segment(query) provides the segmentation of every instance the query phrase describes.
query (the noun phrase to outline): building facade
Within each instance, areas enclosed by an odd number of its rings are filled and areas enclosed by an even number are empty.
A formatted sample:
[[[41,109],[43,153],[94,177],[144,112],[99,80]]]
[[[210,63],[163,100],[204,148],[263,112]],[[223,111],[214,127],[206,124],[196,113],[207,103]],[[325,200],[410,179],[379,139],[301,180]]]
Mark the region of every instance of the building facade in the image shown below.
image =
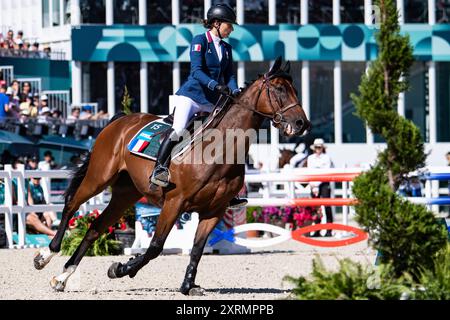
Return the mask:
[[[226,2],[236,9],[239,25],[228,40],[232,44],[239,86],[243,86],[267,70],[277,54],[291,61],[291,73],[302,104],[314,126],[310,139],[317,137],[324,138],[336,166],[354,166],[372,162],[378,149],[383,148],[382,140],[371,133],[357,116],[349,94],[358,91],[361,76],[377,53],[373,35],[376,30],[376,9],[369,0],[254,0],[250,1],[178,0],[166,1],[131,0],[3,0],[1,4],[0,26],[11,26],[65,51],[72,65],[72,103],[97,102],[99,107],[112,114],[119,110],[125,85],[134,99],[132,110],[166,115],[169,108],[169,96],[177,90],[189,74],[188,43],[193,34],[203,32],[200,22],[211,4]],[[446,165],[445,153],[450,150],[450,0],[397,0],[402,32],[410,35],[416,60],[409,74],[410,90],[399,97],[398,112],[414,122],[420,129],[430,152],[428,163],[434,165]],[[266,140],[252,147],[251,152],[255,161],[265,162],[267,167],[275,168],[280,143],[292,147],[302,139],[281,137],[276,129],[265,123],[270,132]]]

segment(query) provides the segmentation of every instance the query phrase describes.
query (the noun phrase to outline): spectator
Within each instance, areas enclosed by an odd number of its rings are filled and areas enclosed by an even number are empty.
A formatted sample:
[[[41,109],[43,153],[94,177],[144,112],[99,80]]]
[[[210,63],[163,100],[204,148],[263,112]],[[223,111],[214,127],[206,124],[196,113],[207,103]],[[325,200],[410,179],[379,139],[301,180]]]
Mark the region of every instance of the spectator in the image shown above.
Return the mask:
[[[315,139],[313,145],[311,145],[311,149],[314,150],[314,153],[307,157],[307,167],[309,168],[322,169],[334,167],[331,158],[326,153],[326,147],[324,143],[324,140],[319,138],[320,139]],[[310,184],[312,192],[312,197],[329,198],[331,194],[330,183],[326,182],[311,182]],[[327,223],[333,223],[333,217],[331,207],[325,207],[325,210]],[[331,230],[327,230],[325,236],[326,237],[331,237],[332,235]],[[320,236],[320,232],[316,231],[312,236]]]
[[[34,93],[33,97],[33,101],[31,106],[30,109],[30,117],[34,118],[38,116],[39,112],[40,103],[39,102],[39,93]]]
[[[56,233],[51,227],[53,223],[53,217],[54,215],[50,212],[29,212],[26,217],[26,224],[37,232],[48,235],[51,240],[54,237]],[[46,204],[42,187],[40,184],[40,178],[31,178],[31,181],[28,186],[27,193],[28,205]]]
[[[41,170],[46,171],[54,169],[56,169],[57,166],[55,162],[51,151],[50,150],[46,150],[44,154],[44,160],[39,162],[38,165],[38,169]]]
[[[53,109],[51,112],[51,115],[52,119],[56,120],[58,119],[62,119],[62,115],[61,111],[57,109]]]
[[[14,96],[14,91],[11,86],[6,90],[6,94],[9,98],[9,102],[6,109],[5,109],[7,113],[7,117],[9,117],[17,119],[19,118],[20,109],[19,108],[19,98],[16,96]]]
[[[1,85],[0,86],[0,121],[1,121],[7,117],[7,113],[9,109],[9,98],[6,94],[6,88],[4,84],[3,84]]]
[[[23,109],[25,110],[21,110],[19,117],[19,123],[23,124],[27,124],[30,117],[30,111],[27,109]]]
[[[13,49],[14,47],[14,34],[13,30],[8,30],[7,35],[7,37],[5,41],[6,44],[8,49]]]
[[[42,94],[44,95],[41,95],[40,100],[41,100],[40,102],[40,106],[38,108],[39,113],[41,113],[41,110],[45,107],[49,107],[48,102],[48,96],[46,94]]]
[[[24,99],[24,101],[20,103],[19,107],[20,111],[21,112],[25,110],[29,111],[28,112],[28,115],[30,115],[32,107],[33,96],[30,92]]]
[[[20,91],[20,85],[18,81],[19,80],[13,80],[11,83],[11,87],[13,91],[13,96],[17,96],[18,98]]]
[[[45,106],[44,106],[39,113],[38,119],[38,123],[47,123],[51,117],[51,112],[49,107]]]
[[[67,118],[66,124],[67,123],[68,124],[76,123],[75,122],[80,119],[80,108],[75,106],[75,107],[72,108],[71,113]]]
[[[38,158],[36,156],[32,156],[28,158],[25,167],[26,170],[37,170],[38,168]]]
[[[92,106],[88,105],[86,105],[82,107],[81,112],[79,118],[81,120],[91,120],[93,116]]]
[[[22,87],[22,91],[21,91],[19,96],[20,98],[20,102],[24,102],[28,97],[30,95],[32,95],[31,90],[31,86],[30,82],[26,81],[27,82],[23,82]]]

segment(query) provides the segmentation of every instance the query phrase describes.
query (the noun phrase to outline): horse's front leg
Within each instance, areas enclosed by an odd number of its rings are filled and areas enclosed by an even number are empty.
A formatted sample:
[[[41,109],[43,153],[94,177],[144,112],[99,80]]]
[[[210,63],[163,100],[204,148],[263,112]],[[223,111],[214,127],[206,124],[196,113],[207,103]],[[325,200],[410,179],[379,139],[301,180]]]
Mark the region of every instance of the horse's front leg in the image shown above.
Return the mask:
[[[195,279],[199,262],[202,256],[205,245],[209,235],[223,216],[225,209],[223,209],[220,214],[210,218],[200,219],[197,229],[192,250],[191,249],[190,262],[187,267],[184,280],[179,291],[185,295],[204,295],[204,290],[199,286],[195,285]]]

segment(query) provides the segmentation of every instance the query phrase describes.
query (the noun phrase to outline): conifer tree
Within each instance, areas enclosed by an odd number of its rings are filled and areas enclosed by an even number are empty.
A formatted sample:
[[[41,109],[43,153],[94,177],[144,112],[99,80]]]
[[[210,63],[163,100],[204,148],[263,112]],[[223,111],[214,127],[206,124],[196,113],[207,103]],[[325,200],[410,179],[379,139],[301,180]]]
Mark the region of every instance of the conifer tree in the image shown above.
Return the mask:
[[[357,114],[369,127],[374,134],[379,134],[385,139],[387,147],[380,153],[374,166],[355,180],[353,191],[359,203],[356,207],[356,221],[369,233],[371,243],[380,254],[382,263],[391,263],[398,277],[405,271],[416,276],[421,268],[431,268],[433,258],[436,252],[446,244],[446,231],[438,224],[434,214],[421,205],[415,205],[403,199],[396,194],[397,189],[408,173],[424,166],[426,158],[423,141],[419,129],[410,121],[398,115],[397,104],[399,93],[407,90],[408,71],[413,62],[412,48],[407,35],[401,35],[396,7],[394,0],[378,0],[374,3],[380,7],[380,30],[375,34],[379,52],[377,59],[372,62],[359,87],[359,95],[352,95]]]

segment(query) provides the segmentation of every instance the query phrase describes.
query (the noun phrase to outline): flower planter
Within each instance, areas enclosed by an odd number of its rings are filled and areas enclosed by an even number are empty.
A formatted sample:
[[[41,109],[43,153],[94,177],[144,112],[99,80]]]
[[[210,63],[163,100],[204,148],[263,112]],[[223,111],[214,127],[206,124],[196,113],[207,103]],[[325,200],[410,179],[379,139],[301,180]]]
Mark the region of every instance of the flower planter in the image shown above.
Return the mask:
[[[133,244],[135,239],[135,231],[132,229],[128,229],[126,230],[115,230],[114,232],[115,238],[116,240],[121,242],[122,254],[124,253],[124,248],[128,248],[132,247]]]

